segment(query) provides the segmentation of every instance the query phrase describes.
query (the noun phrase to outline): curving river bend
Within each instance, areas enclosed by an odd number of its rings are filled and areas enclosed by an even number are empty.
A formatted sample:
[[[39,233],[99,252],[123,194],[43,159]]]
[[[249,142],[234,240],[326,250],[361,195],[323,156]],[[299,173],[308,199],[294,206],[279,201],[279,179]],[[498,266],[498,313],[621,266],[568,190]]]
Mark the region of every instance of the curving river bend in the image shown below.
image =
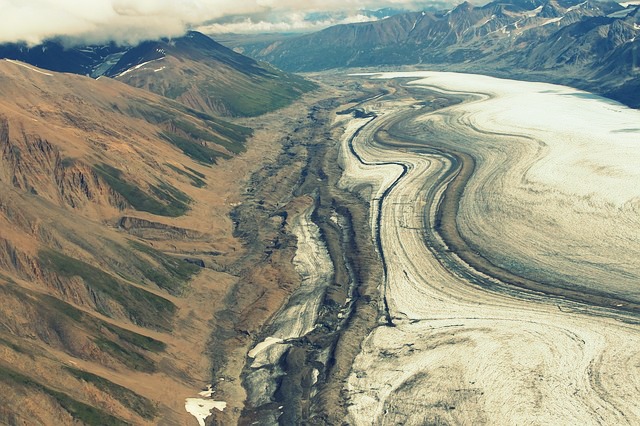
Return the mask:
[[[375,98],[361,105],[371,114],[363,118],[340,118],[345,129],[340,160],[344,170],[340,185],[370,199],[371,232],[386,268],[380,287],[382,301],[379,325],[366,339],[347,383],[350,424],[637,424],[640,420],[640,304],[640,113],[573,89],[540,83],[526,83],[465,74],[421,72],[382,74],[381,79],[412,78],[405,93]],[[420,101],[421,87],[463,100],[458,104],[434,111]]]

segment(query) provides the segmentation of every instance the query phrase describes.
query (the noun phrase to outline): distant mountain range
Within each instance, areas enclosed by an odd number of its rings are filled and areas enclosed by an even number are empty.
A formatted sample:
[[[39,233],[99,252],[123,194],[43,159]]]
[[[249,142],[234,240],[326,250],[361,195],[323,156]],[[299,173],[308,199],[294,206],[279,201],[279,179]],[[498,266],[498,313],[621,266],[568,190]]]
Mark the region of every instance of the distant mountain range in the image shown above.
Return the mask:
[[[86,75],[93,77],[108,76],[140,88],[177,100],[187,106],[207,113],[226,116],[255,116],[284,106],[316,86],[300,77],[286,73],[237,53],[221,45],[210,38],[198,32],[189,32],[184,37],[144,42],[136,46],[118,46],[111,44],[100,46],[85,46],[66,48],[60,42],[50,41],[34,47],[18,44],[0,44],[0,58],[18,60],[48,70]]]
[[[356,12],[333,11],[329,11],[310,13],[305,16],[306,20],[312,22],[317,21],[336,22],[347,18],[351,15],[355,14],[373,19],[381,19],[400,14],[407,13],[418,10],[431,11],[438,11],[448,9],[455,6],[458,2],[447,0],[429,0],[431,1],[414,2],[404,7],[402,3],[398,4],[397,7],[387,7],[376,9],[361,9]]]
[[[333,68],[420,65],[426,68],[485,73],[493,75],[548,81],[571,85],[611,97],[635,107],[640,107],[640,5],[630,5],[626,8],[617,3],[571,0],[497,0],[480,7],[465,2],[450,10],[442,12],[401,13],[376,22],[340,25],[314,33],[266,43],[255,42],[241,46],[244,53],[289,71],[315,71]]]

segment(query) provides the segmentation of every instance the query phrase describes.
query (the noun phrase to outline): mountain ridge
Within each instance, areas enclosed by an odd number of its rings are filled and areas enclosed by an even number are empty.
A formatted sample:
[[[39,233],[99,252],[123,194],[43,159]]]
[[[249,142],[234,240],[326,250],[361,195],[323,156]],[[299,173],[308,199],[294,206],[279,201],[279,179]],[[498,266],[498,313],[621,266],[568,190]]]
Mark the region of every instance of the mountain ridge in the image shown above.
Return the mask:
[[[178,101],[189,107],[214,115],[231,116],[256,116],[286,106],[306,92],[313,90],[316,86],[303,78],[282,71],[239,54],[198,32],[190,31],[184,37],[147,41],[134,46],[118,46],[112,43],[102,46],[82,46],[67,48],[58,41],[48,41],[41,45],[32,47],[19,44],[0,44],[0,58],[19,60],[44,69],[91,76],[97,78],[104,76],[117,79],[135,87],[142,88]]]
[[[638,86],[640,37],[640,8],[636,6],[623,7],[616,3],[570,0],[559,2],[554,0],[500,1],[478,6],[465,2],[446,12],[420,12],[397,15],[375,22],[339,25],[314,33],[266,44],[255,43],[241,46],[247,55],[270,62],[283,69],[294,72],[318,71],[337,68],[364,68],[394,66],[416,66],[454,71],[483,73],[503,77],[530,78],[571,85],[617,99],[634,107],[640,107],[640,94],[629,93],[631,88]],[[326,46],[332,46],[330,56]]]

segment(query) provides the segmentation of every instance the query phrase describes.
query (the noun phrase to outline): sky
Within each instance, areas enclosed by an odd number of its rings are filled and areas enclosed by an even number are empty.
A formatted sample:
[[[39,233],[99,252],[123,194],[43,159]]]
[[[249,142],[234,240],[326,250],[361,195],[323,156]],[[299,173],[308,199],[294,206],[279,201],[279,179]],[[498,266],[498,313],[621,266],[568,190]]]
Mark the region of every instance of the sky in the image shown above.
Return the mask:
[[[131,44],[144,40],[183,35],[187,29],[194,29],[209,33],[236,32],[281,32],[314,30],[339,23],[358,22],[379,19],[361,10],[376,10],[386,7],[411,10],[422,10],[431,2],[423,0],[0,0],[0,42],[24,42],[34,46],[44,40],[57,37],[66,39],[70,43],[86,44],[113,41],[122,44]]]

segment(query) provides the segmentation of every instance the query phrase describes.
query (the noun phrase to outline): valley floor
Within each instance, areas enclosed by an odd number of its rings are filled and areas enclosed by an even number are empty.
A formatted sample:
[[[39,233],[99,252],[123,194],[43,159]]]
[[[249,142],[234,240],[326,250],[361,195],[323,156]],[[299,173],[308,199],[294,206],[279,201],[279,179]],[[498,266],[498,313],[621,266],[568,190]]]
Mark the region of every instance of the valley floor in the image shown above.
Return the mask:
[[[337,95],[310,107],[304,127],[296,128],[274,168],[277,177],[292,158],[304,157],[289,201],[280,203],[288,214],[276,216],[290,242],[291,280],[285,303],[256,334],[243,341],[249,356],[241,374],[248,397],[239,417],[215,412],[215,420],[265,424],[452,424],[635,424],[640,418],[637,345],[640,341],[639,314],[638,205],[640,183],[633,141],[637,136],[637,112],[566,87],[446,73],[386,74],[382,80],[366,76],[319,76]]]

